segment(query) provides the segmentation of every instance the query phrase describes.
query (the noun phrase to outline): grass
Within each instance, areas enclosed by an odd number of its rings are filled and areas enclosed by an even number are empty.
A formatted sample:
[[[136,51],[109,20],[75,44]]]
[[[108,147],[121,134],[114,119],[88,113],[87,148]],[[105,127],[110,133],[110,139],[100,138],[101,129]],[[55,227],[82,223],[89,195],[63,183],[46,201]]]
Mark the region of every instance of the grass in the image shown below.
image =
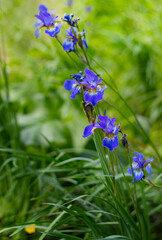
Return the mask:
[[[42,33],[39,39],[34,39],[32,25],[35,20],[33,16],[37,10],[38,2],[34,3],[16,0],[11,4],[7,1],[0,5],[1,34],[0,61],[1,70],[0,101],[0,154],[1,158],[0,175],[0,220],[1,224],[0,239],[4,240],[10,238],[15,240],[20,239],[120,239],[160,239],[161,188],[142,183],[132,184],[132,178],[126,173],[129,166],[129,157],[122,145],[111,156],[102,146],[100,132],[96,132],[94,139],[90,138],[86,140],[81,137],[87,122],[81,107],[81,102],[78,96],[75,101],[70,99],[69,92],[63,91],[63,82],[79,69],[84,70],[86,66],[72,53],[70,57],[63,52],[61,47],[55,39],[50,39]],[[55,6],[51,0],[47,4],[50,9],[56,8],[58,15],[74,12],[76,17],[81,17],[80,26],[86,30],[86,35],[89,48],[87,54],[91,67],[103,77],[108,87],[105,93],[105,101],[99,104],[99,110],[102,114],[105,110],[110,118],[115,116],[122,125],[122,130],[128,134],[130,150],[130,156],[136,149],[148,158],[154,156],[152,180],[155,185],[161,185],[161,174],[160,155],[162,151],[159,139],[161,135],[160,128],[161,101],[160,86],[160,34],[159,30],[161,9],[160,4],[149,1],[144,2],[136,1],[131,1],[127,4],[123,1],[110,1],[108,6],[106,2],[90,1],[75,2],[69,10],[64,1],[56,2]],[[36,225],[36,233],[29,235],[24,230],[24,226]],[[86,5],[93,5],[92,12],[85,12]],[[64,39],[63,32],[60,39]],[[67,29],[64,24],[63,29]]]

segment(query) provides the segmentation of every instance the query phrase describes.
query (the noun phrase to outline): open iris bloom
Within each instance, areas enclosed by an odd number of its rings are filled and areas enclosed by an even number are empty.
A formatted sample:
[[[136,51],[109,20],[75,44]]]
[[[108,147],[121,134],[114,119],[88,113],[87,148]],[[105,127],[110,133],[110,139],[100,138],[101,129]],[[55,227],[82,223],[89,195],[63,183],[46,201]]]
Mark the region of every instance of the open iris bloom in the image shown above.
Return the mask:
[[[148,177],[151,178],[151,164],[150,164],[154,159],[152,158],[148,159],[144,161],[143,162],[144,157],[143,155],[137,152],[134,153],[137,155],[133,156],[133,160],[134,162],[132,163],[132,170],[131,167],[129,167],[128,172],[128,173],[132,175],[132,171],[133,170],[134,177],[136,181],[138,181],[145,178],[144,170],[145,172],[145,169],[148,174],[149,174]]]
[[[64,51],[68,51],[69,52],[73,51],[74,53],[75,49],[75,45],[77,44],[78,41],[79,47],[80,45],[82,49],[84,44],[85,49],[86,48],[88,48],[85,38],[85,31],[79,33],[77,32],[77,28],[75,27],[70,27],[68,28],[70,29],[65,31],[68,33],[66,36],[67,37],[64,41],[62,45],[63,45],[63,47]]]
[[[52,37],[56,37],[56,33],[57,34],[60,32],[61,28],[61,24],[57,21],[55,20],[59,17],[58,16],[54,17],[54,15],[55,11],[49,11],[48,13],[48,9],[45,5],[41,4],[38,8],[39,12],[39,15],[35,15],[35,16],[37,19],[34,25],[36,29],[34,35],[35,33],[35,37],[38,38],[40,34],[40,31],[42,27],[46,27],[45,33],[50,35]]]
[[[71,75],[73,78],[73,80],[66,80],[64,84],[64,88],[68,91],[72,91],[71,98],[75,100],[75,96],[81,92],[81,88],[83,91],[84,95],[84,99],[86,102],[90,102],[94,107],[97,103],[97,102],[103,99],[104,90],[106,89],[106,86],[100,83],[104,80],[100,78],[97,77],[99,76],[86,68],[85,71],[85,75],[82,74],[82,72],[79,72],[79,74],[75,74]]]
[[[117,135],[119,131],[119,125],[115,124],[116,120],[115,118],[110,119],[108,116],[105,116],[99,115],[98,118],[100,121],[101,122],[97,121],[97,123],[90,124],[90,125],[86,127],[83,133],[83,137],[87,137],[94,133],[95,129],[102,129],[106,136],[103,140],[102,143],[103,146],[109,148],[110,151],[113,151],[113,149],[119,146],[118,137]]]

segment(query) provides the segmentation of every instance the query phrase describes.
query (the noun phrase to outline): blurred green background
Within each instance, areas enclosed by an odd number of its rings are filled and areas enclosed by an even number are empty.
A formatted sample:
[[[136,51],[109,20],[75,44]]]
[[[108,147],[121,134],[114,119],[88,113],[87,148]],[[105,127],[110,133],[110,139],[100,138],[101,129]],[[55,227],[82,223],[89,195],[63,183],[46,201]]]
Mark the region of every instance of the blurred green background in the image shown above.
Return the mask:
[[[64,13],[71,13],[80,18],[79,25],[81,29],[86,29],[86,39],[89,47],[87,52],[92,66],[104,79],[108,83],[115,88],[115,84],[128,106],[122,100],[109,86],[104,95],[105,102],[99,104],[102,110],[106,112],[108,116],[116,118],[122,129],[128,136],[131,152],[137,150],[149,157],[154,156],[154,166],[158,168],[158,156],[150,144],[149,137],[158,151],[162,153],[161,140],[162,133],[160,129],[162,111],[161,74],[161,30],[162,5],[160,0],[153,1],[145,0],[132,0],[128,1],[118,0],[71,1],[72,5],[68,6],[67,1],[61,0],[37,1],[13,0],[0,0],[0,37],[1,75],[0,88],[1,92],[0,99],[1,103],[0,114],[0,146],[13,149],[27,150],[45,153],[50,141],[58,149],[90,149],[95,150],[92,139],[83,139],[82,134],[87,121],[82,109],[80,96],[77,96],[75,101],[70,98],[70,93],[63,89],[63,84],[66,79],[70,79],[70,74],[78,73],[75,66],[62,49],[55,38],[51,38],[42,31],[40,36],[37,40],[34,35],[34,25],[35,19],[34,15],[38,13],[38,5],[43,2],[51,10],[56,10],[60,20]],[[80,68],[83,72],[86,67],[72,52],[72,56]],[[64,22],[59,37],[62,42],[65,37],[65,30],[69,27]],[[141,128],[128,107],[131,107],[140,123]],[[13,219],[7,220],[1,225],[6,226],[8,221],[13,225]],[[121,147],[118,153],[125,151]],[[1,197],[1,203],[6,204]],[[1,217],[5,215],[2,210]],[[144,134],[141,126],[146,133]]]
[[[38,5],[43,2],[35,1],[1,1],[0,15],[1,25],[1,56],[3,57],[3,50],[5,50],[5,60],[7,64],[7,73],[9,81],[10,95],[10,99],[14,102],[19,124],[21,128],[21,141],[26,145],[45,143],[40,134],[44,134],[50,141],[55,142],[58,146],[75,147],[81,148],[87,142],[82,137],[83,129],[87,122],[81,110],[80,98],[78,96],[76,101],[71,100],[68,92],[63,89],[63,83],[66,79],[70,78],[70,74],[76,73],[76,69],[58,44],[55,39],[50,38],[42,32],[39,39],[35,39],[33,34],[34,30],[33,26]],[[87,53],[96,60],[112,77],[120,93],[135,112],[142,126],[155,144],[157,148],[160,148],[160,116],[162,112],[160,87],[161,81],[160,63],[161,55],[160,20],[162,4],[158,1],[72,1],[72,7],[67,6],[67,1],[45,1],[44,4],[48,5],[49,9],[56,9],[60,18],[63,16],[64,12],[69,13],[73,12],[76,17],[80,17],[80,28],[86,29],[86,36],[89,48]],[[115,116],[120,123],[122,123],[122,127],[128,136],[131,145],[147,150],[148,146],[146,141],[137,130],[132,128],[127,120],[136,125],[130,112],[121,101],[115,93],[108,88],[105,94],[105,98],[109,103],[114,105],[125,115],[127,119],[123,118],[121,114],[110,105],[105,105],[104,108],[109,116]],[[103,70],[93,61],[91,61],[92,65],[109,84],[113,84]],[[68,26],[64,22],[60,36],[62,40],[65,38],[65,30]],[[85,69],[85,66],[79,63],[81,71]],[[4,83],[2,78],[1,89]],[[86,11],[89,6],[90,11]],[[75,124],[75,132],[73,127]],[[148,152],[153,150],[148,149]]]

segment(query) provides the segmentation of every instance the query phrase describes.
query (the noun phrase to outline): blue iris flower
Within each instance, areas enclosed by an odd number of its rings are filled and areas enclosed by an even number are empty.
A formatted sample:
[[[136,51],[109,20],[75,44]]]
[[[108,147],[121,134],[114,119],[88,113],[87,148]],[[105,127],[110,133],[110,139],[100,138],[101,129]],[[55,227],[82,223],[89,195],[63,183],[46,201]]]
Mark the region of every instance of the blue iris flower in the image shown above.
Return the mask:
[[[84,29],[83,32],[78,33],[76,27],[69,27],[69,30],[66,30],[67,34],[66,37],[67,37],[64,41],[62,45],[63,45],[64,52],[65,51],[69,51],[67,52],[75,51],[75,46],[77,43],[78,41],[79,45],[83,46],[83,44],[86,49],[88,48],[85,37],[85,33]],[[81,37],[81,42],[80,44],[80,39],[79,41],[78,36]]]
[[[93,132],[94,134],[95,129],[102,129],[106,136],[103,140],[102,143],[103,146],[109,148],[110,151],[113,151],[113,149],[119,146],[118,137],[117,135],[119,131],[119,125],[117,125],[115,124],[116,120],[115,118],[110,119],[108,116],[105,116],[99,115],[98,118],[101,121],[97,121],[97,123],[90,124],[90,125],[86,127],[83,133],[83,136],[84,138],[90,136]]]
[[[94,107],[97,103],[97,102],[103,99],[104,90],[106,89],[106,86],[100,83],[104,80],[100,78],[97,77],[99,76],[91,71],[92,70],[85,69],[85,75],[82,74],[82,72],[78,74],[75,74],[71,75],[73,78],[73,80],[66,80],[64,84],[64,88],[68,91],[72,91],[72,93],[71,98],[75,99],[75,96],[81,92],[81,87],[83,90],[84,94],[84,98],[86,102],[90,102]]]
[[[94,107],[97,103],[97,102],[103,99],[104,91],[107,87],[100,83],[104,80],[102,78],[98,78],[98,75],[96,74],[92,71],[86,68],[85,71],[86,76],[83,80],[82,82],[83,86],[87,86],[84,89],[84,98],[86,102],[90,102]]]
[[[72,52],[70,51],[75,51],[75,45],[77,42],[77,30],[74,26],[73,29],[70,27],[68,28],[70,29],[65,31],[69,34],[66,35],[67,39],[65,39],[62,45],[63,45],[64,51],[67,51]]]
[[[40,34],[40,30],[42,27],[46,27],[48,29],[44,31],[46,32],[44,33],[51,35],[49,36],[54,37],[60,32],[61,28],[61,24],[57,21],[56,23],[56,18],[57,20],[58,16],[54,17],[53,15],[55,12],[56,11],[52,11],[48,12],[48,8],[44,5],[42,4],[38,6],[39,14],[40,15],[35,15],[35,16],[37,19],[34,25],[36,29],[34,35],[35,33],[35,37],[38,38]]]
[[[149,174],[148,177],[151,178],[151,164],[150,164],[154,159],[152,158],[148,159],[144,161],[143,162],[144,157],[143,155],[137,152],[134,153],[137,155],[133,156],[133,160],[134,162],[132,164],[132,169],[131,171],[131,167],[129,167],[128,172],[128,173],[132,175],[132,170],[133,170],[133,174],[136,181],[138,181],[144,178],[145,178],[144,170],[145,172],[145,169],[148,174]]]

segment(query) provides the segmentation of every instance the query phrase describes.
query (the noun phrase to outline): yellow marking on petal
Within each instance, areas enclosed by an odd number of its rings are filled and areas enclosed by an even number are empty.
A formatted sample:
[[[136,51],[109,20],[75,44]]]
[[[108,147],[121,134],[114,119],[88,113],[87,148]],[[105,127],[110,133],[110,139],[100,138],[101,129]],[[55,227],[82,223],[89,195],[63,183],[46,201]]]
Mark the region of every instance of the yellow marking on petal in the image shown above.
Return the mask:
[[[116,135],[113,133],[106,133],[106,135],[108,138],[112,138]]]
[[[93,89],[88,89],[89,94],[90,93],[94,93],[97,92],[97,89],[95,88]]]
[[[36,230],[35,225],[36,224],[30,224],[30,227],[25,227],[25,232],[29,233],[27,234],[31,234],[35,233]]]

